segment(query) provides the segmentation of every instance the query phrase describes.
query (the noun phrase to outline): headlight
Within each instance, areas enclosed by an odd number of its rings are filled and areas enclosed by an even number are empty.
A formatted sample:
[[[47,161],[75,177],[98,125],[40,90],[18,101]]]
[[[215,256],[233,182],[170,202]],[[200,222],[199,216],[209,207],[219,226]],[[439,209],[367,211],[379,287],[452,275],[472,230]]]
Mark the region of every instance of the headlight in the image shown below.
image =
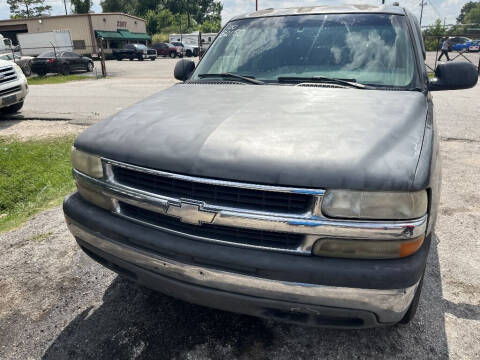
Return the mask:
[[[13,66],[15,70],[20,77],[23,77],[24,75],[24,74],[20,66],[15,63],[13,63]]]
[[[369,219],[398,220],[412,219],[421,217],[427,213],[428,200],[426,190],[415,192],[374,192],[343,190],[328,190],[324,196],[322,202],[322,211],[325,216],[336,218]]]
[[[76,149],[75,147],[72,147],[71,155],[72,165],[73,168],[85,174],[95,178],[103,178],[103,169],[101,159],[100,157],[89,154]]]

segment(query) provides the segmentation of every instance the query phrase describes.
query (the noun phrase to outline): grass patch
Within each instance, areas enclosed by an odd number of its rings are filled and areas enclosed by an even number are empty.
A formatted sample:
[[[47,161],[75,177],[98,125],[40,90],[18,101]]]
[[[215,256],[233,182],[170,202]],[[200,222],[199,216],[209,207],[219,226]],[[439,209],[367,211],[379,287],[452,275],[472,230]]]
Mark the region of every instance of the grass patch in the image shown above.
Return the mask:
[[[77,81],[81,80],[92,79],[92,77],[91,76],[83,75],[53,75],[51,76],[43,76],[31,77],[27,79],[29,85],[33,85],[54,84],[58,84],[73,81]]]
[[[64,196],[74,190],[74,183],[71,173],[70,150],[74,140],[74,136],[70,136],[44,140],[23,142],[0,138],[0,232],[18,226],[32,215],[49,207],[60,204]]]

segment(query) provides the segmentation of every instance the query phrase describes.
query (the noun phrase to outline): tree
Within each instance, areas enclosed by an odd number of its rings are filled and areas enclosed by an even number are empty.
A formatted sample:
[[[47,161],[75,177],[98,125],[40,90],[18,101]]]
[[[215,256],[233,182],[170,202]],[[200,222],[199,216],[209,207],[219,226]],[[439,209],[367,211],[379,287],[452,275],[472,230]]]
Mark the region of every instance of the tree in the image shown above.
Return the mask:
[[[469,2],[464,4],[462,8],[461,9],[459,16],[456,18],[457,24],[458,24],[469,23],[465,21],[465,17],[469,11],[476,7],[480,2],[471,1]]]
[[[466,14],[465,19],[465,23],[470,24],[480,24],[480,2],[478,3],[477,3],[476,7],[473,8]]]
[[[73,9],[73,12],[77,14],[84,14],[89,12],[93,4],[93,0],[71,0],[71,4]]]
[[[430,27],[423,31],[425,46],[426,50],[429,51],[434,51],[436,50],[439,43],[439,40],[441,36],[445,34],[445,30],[440,19],[437,19],[434,24],[434,25]]]
[[[204,33],[214,33],[219,32],[221,28],[221,24],[220,20],[205,20],[200,26],[200,31]]]
[[[7,0],[7,4],[10,6],[11,17],[18,18],[25,18],[37,16],[47,15],[52,8],[50,5],[44,5],[45,0]]]
[[[135,10],[138,2],[137,0],[104,0],[100,3],[103,12],[120,12],[132,15],[136,15],[136,14]]]

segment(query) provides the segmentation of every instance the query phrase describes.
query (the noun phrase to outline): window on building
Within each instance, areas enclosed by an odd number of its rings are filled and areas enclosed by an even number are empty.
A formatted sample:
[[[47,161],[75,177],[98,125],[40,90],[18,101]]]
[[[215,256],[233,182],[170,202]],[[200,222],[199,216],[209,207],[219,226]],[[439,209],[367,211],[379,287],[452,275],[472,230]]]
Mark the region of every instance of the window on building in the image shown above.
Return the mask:
[[[84,49],[86,48],[85,41],[86,40],[73,40],[73,48],[76,49],[81,50],[79,49]]]

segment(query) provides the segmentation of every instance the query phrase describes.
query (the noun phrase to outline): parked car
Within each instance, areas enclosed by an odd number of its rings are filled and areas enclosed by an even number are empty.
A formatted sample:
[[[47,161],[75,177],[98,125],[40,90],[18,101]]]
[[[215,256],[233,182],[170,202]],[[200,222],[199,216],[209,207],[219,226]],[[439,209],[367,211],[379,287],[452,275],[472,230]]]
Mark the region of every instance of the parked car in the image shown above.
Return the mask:
[[[153,61],[157,58],[157,53],[155,49],[149,48],[143,44],[126,44],[123,49],[113,49],[113,56],[119,61],[124,59],[128,59],[131,61],[135,59],[142,61],[145,59],[149,59]]]
[[[471,45],[469,46],[468,51],[471,52],[479,52],[480,50],[480,40],[473,40]]]
[[[33,57],[27,56],[21,56],[10,52],[8,53],[0,54],[0,59],[3,60],[10,61],[16,63],[22,70],[25,76],[28,77],[31,75],[31,65]]]
[[[80,55],[76,53],[67,51],[47,51],[32,59],[32,63],[31,68],[33,73],[43,76],[48,73],[60,73],[64,75],[67,75],[74,71],[82,71],[92,72],[94,68],[94,64],[92,59],[88,57]]]
[[[183,56],[181,51],[177,50],[179,49],[173,45],[169,43],[154,43],[151,47],[155,49],[158,56],[168,56],[172,58],[174,58],[178,56]]]
[[[181,42],[172,42],[171,44],[177,47],[177,48],[181,48],[181,53],[187,57],[198,56],[199,52],[198,46],[196,46],[185,44]]]
[[[449,37],[449,39],[451,46],[451,50],[459,51],[468,51],[469,47],[472,43],[471,39],[464,37],[456,36],[454,37]]]
[[[429,250],[434,234],[439,202],[441,178],[438,137],[431,91],[471,88],[479,81],[475,66],[467,62],[450,62],[438,65],[435,79],[428,79],[424,62],[426,55],[420,26],[414,15],[400,6],[345,5],[263,10],[229,20],[196,68],[194,61],[182,59],[175,66],[174,77],[183,82],[150,97],[87,129],[75,140],[71,158],[78,191],[65,199],[63,208],[68,227],[85,253],[109,268],[144,285],[186,301],[230,311],[309,325],[360,328],[410,322],[417,309]]]
[[[21,68],[16,64],[10,61],[2,60],[0,58],[0,113],[7,114],[11,114],[19,111],[23,107],[24,101],[28,93],[28,87],[27,80]]]

